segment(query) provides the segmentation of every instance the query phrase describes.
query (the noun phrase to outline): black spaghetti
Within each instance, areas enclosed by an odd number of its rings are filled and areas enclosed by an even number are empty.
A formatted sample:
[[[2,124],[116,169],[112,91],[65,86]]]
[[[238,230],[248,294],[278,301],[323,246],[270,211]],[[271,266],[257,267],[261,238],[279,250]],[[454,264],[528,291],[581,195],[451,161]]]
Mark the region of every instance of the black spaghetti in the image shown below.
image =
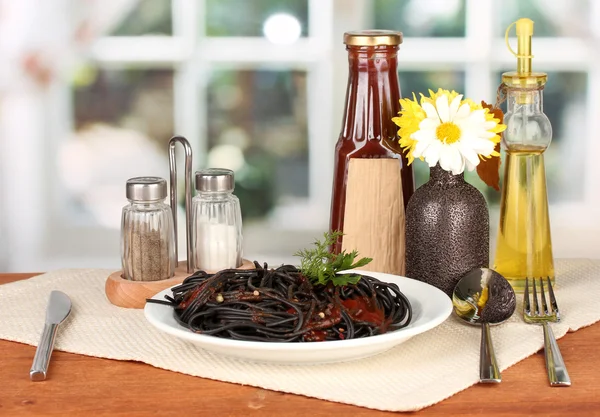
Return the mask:
[[[238,340],[268,342],[304,342],[354,339],[381,334],[408,326],[412,317],[411,305],[396,284],[384,282],[369,276],[362,276],[357,283],[338,286],[329,283],[325,285],[313,284],[293,265],[284,265],[275,269],[269,269],[267,265],[262,266],[255,262],[255,270],[224,270],[212,275],[199,271],[189,277],[180,285],[172,289],[173,297],[165,296],[167,301],[153,300],[147,301],[171,305],[174,309],[175,317],[180,324],[197,333]]]

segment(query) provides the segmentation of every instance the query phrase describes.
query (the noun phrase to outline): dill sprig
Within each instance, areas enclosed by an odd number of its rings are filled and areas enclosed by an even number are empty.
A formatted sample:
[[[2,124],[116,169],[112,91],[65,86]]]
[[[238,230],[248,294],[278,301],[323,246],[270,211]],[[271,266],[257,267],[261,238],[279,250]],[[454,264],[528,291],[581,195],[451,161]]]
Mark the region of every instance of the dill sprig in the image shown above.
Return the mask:
[[[343,234],[337,230],[333,232],[325,232],[323,241],[315,240],[313,248],[305,249],[298,251],[295,255],[301,258],[301,263],[300,267],[302,274],[308,278],[313,284],[325,285],[330,282],[334,285],[339,286],[351,284],[356,284],[360,279],[360,275],[348,273],[340,274],[339,272],[361,267],[367,265],[373,259],[364,257],[355,262],[355,260],[358,256],[358,251],[354,250],[349,253],[343,251],[338,254],[331,253],[329,249]]]

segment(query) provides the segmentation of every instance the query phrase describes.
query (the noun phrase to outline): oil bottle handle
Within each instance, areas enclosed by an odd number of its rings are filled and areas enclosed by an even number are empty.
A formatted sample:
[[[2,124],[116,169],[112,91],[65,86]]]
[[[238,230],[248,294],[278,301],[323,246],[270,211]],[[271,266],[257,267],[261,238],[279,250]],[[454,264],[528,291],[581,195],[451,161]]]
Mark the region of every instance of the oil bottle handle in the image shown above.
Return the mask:
[[[516,27],[519,22],[520,21],[515,21],[508,26],[505,32],[505,42],[508,49],[515,57],[520,58],[533,58],[534,56],[529,53],[530,54],[520,54],[513,49],[510,44],[509,37],[510,32],[513,26],[515,26]]]

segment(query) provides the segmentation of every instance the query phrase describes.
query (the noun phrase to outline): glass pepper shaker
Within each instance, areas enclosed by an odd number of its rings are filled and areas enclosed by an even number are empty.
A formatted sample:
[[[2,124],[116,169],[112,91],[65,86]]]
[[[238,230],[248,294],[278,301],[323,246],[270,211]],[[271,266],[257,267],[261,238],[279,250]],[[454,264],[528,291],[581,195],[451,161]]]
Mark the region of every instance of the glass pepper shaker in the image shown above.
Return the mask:
[[[195,270],[216,271],[224,269],[240,267],[242,260],[242,220],[239,199],[233,194],[234,186],[234,174],[232,170],[212,168],[195,172],[195,185],[197,193],[192,202],[192,233],[194,265]]]
[[[122,209],[121,246],[122,265],[124,278],[135,281],[156,281],[170,278],[174,275],[176,266],[174,233],[171,209],[164,201],[167,196],[167,180],[157,177],[136,177],[128,180],[126,184],[126,196],[130,203]]]

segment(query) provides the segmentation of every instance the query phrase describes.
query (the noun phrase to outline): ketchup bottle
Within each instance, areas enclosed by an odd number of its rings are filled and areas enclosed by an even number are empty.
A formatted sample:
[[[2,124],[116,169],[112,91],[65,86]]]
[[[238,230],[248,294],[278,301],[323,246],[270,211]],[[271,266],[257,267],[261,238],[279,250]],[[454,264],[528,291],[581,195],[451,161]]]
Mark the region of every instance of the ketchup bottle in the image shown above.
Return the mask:
[[[332,248],[334,252],[358,250],[360,255],[374,259],[366,268],[372,271],[400,274],[404,273],[404,214],[407,203],[414,190],[413,173],[398,144],[397,127],[391,120],[400,112],[400,90],[397,69],[397,53],[402,40],[402,33],[393,31],[369,30],[344,33],[344,42],[348,51],[349,69],[345,109],[341,133],[336,145],[330,229],[345,233]]]

